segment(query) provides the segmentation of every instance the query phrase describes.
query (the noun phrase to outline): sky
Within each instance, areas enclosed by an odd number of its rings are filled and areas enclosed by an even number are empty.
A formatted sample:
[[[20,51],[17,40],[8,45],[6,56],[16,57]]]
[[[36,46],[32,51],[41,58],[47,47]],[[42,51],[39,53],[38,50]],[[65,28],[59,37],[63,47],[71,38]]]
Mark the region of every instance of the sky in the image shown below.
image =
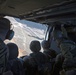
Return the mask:
[[[30,42],[33,40],[39,40],[41,42],[43,40],[44,40],[47,28],[48,27],[42,24],[32,22],[24,20],[20,20],[20,19],[6,16],[5,18],[8,18],[11,22],[13,27],[12,28],[15,32],[14,38],[13,38],[12,42],[16,43],[18,46],[20,50],[21,55],[26,55],[31,53],[30,49],[29,48]]]

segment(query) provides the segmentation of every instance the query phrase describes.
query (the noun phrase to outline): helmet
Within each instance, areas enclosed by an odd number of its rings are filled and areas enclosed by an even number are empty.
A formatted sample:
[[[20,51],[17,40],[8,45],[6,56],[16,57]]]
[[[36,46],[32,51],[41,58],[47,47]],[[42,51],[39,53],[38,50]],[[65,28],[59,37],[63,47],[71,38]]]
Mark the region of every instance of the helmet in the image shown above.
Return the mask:
[[[39,52],[41,50],[41,46],[39,41],[33,40],[35,41],[33,41],[30,43],[30,47],[31,51],[35,52]]]
[[[63,63],[64,59],[64,55],[63,57],[62,53],[58,54],[56,57],[56,61],[55,59],[56,63]]]
[[[49,49],[50,48],[50,44],[49,41],[43,40],[41,44],[42,44],[43,49]]]
[[[64,27],[66,30],[68,38],[74,42],[76,42],[76,38],[75,40],[76,36],[76,25],[64,25]]]
[[[4,38],[11,40],[12,39],[14,35],[14,31],[13,30],[9,30],[7,33],[6,37]]]
[[[0,18],[0,30],[1,34],[5,34],[5,39],[7,39],[11,40],[14,34],[14,32],[11,28],[11,24],[9,20],[5,18]],[[4,31],[5,29],[5,33]]]
[[[9,60],[11,60],[17,58],[19,53],[18,50],[18,46],[14,43],[8,43],[7,46],[9,50]]]

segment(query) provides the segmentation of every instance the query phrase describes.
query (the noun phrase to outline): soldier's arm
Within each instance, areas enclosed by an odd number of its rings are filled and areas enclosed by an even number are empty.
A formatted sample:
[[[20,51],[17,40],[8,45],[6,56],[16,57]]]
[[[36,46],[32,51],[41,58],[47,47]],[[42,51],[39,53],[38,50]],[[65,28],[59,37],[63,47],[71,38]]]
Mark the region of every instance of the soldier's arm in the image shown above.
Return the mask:
[[[4,42],[0,39],[0,67],[1,65],[0,69],[0,73],[1,75],[4,71],[6,67],[7,59],[8,59],[7,56],[7,48]]]

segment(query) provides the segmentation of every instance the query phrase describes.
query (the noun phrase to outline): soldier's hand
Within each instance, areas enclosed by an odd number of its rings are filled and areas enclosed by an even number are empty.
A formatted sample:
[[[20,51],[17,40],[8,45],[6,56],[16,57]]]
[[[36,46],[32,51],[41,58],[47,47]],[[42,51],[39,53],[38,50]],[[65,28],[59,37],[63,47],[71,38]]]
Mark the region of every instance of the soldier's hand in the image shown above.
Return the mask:
[[[69,70],[67,69],[71,68],[75,67],[76,63],[75,63],[74,59],[66,59],[68,60],[64,60],[62,67],[66,70]]]

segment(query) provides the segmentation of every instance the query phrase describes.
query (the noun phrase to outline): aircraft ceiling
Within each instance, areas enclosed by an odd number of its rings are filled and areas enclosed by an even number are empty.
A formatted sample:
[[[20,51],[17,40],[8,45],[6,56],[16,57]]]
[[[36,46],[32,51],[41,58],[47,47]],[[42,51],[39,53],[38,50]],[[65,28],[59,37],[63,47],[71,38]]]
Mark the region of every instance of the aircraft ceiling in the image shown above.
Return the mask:
[[[45,10],[44,8],[46,8],[50,6],[58,5],[60,3],[68,2],[69,1],[73,1],[71,0],[0,0],[0,15],[6,15],[16,17],[23,19],[31,20],[32,21],[36,21],[41,22],[39,20],[35,18],[27,19],[26,17],[29,16],[29,18],[30,18],[29,14],[33,15],[31,14],[33,13],[34,14],[34,12],[40,10],[44,9]],[[40,12],[38,14],[44,12],[44,11]],[[36,14],[38,13],[35,13]],[[44,17],[43,16],[43,18],[44,18]]]

